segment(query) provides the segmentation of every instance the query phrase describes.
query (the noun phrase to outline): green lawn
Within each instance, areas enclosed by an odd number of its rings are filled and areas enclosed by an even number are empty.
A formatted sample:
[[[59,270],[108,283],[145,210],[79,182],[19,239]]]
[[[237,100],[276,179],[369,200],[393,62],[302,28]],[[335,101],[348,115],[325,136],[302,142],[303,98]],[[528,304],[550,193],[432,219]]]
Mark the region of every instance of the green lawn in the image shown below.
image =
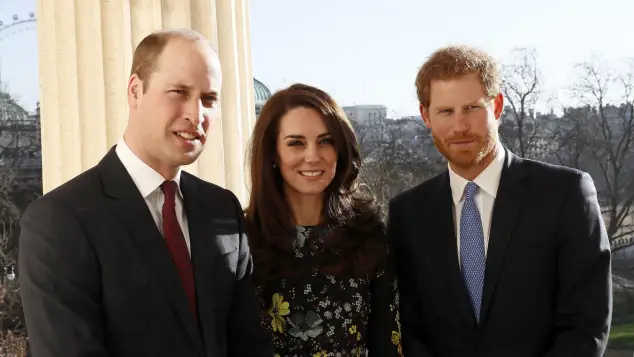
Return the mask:
[[[611,329],[609,343],[609,348],[616,349],[634,349],[634,314],[627,316],[618,316],[613,322]]]

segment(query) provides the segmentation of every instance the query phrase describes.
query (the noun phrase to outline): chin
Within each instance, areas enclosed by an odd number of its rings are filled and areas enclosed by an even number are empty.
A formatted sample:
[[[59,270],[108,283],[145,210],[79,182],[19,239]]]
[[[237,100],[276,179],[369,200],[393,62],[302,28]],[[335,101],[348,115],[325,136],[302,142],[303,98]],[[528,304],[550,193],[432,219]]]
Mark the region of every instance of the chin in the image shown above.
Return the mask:
[[[198,159],[199,155],[199,153],[186,153],[175,159],[174,161],[178,163],[179,166],[185,166],[193,164]]]
[[[320,196],[324,194],[325,190],[326,189],[308,189],[306,190],[299,190],[298,192],[303,195],[308,196]]]
[[[484,153],[481,151],[470,151],[468,152],[457,152],[453,153],[447,157],[449,161],[456,165],[461,167],[468,168],[478,164],[482,162],[490,153]]]
[[[447,160],[454,166],[463,169],[468,169],[476,165],[477,163],[475,159],[459,158],[452,157]]]
[[[294,191],[297,195],[302,196],[321,196],[325,193],[325,188],[318,188],[300,187],[294,186],[296,187],[291,187],[292,191]]]

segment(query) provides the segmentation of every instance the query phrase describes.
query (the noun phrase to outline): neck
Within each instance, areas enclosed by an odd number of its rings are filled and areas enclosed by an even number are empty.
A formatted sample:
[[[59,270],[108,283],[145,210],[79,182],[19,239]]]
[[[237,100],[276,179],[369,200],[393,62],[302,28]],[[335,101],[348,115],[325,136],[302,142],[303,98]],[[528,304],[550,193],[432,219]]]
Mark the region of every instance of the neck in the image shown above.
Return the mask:
[[[291,194],[287,192],[286,198],[291,210],[294,222],[296,225],[305,226],[314,226],[322,223],[323,217],[323,195],[311,195]]]
[[[498,153],[502,149],[500,145],[496,144],[495,146],[484,158],[480,160],[474,165],[467,167],[459,167],[451,163],[450,164],[453,171],[460,176],[469,181],[473,181],[477,177],[493,162]]]
[[[151,155],[147,151],[143,149],[143,145],[135,140],[133,135],[128,135],[127,130],[124,132],[123,139],[126,144],[134,154],[136,156],[147,165],[158,173],[167,180],[171,180],[175,178],[178,171],[181,167],[175,167],[171,165],[167,165],[163,164],[158,160],[153,159]]]

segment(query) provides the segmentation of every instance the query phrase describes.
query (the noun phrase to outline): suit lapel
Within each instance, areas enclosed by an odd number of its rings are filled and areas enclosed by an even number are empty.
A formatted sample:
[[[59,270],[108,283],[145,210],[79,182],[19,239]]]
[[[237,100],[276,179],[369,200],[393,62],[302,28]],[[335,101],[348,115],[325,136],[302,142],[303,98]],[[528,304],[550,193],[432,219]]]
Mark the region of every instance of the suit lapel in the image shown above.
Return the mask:
[[[481,312],[482,310],[483,321],[486,317],[496,285],[498,276],[503,264],[506,250],[511,239],[513,230],[518,216],[525,200],[527,191],[526,186],[522,184],[526,176],[522,160],[506,149],[506,155],[505,164],[503,168],[491,218],[491,228],[489,236],[483,294]]]
[[[476,322],[467,289],[461,274],[459,263],[457,247],[457,239],[454,220],[454,210],[448,172],[445,172],[438,177],[438,186],[434,191],[436,195],[432,205],[426,204],[424,200],[419,201],[428,208],[431,221],[438,229],[433,235],[432,244],[437,245],[430,251],[438,253],[435,256],[439,259],[440,271],[447,272],[447,287],[451,296],[455,302],[460,316],[466,323],[475,326]],[[421,231],[429,230],[429,227],[421,227]]]
[[[200,355],[204,355],[204,348],[197,324],[187,304],[187,299],[176,267],[172,260],[168,249],[142,196],[125,168],[112,148],[98,165],[104,188],[105,194],[116,200],[113,206],[113,210],[119,217],[129,231],[133,242],[139,250],[145,262],[153,274],[157,284],[161,287],[174,309]]]
[[[181,177],[181,187],[183,194],[188,223],[192,255],[192,262],[194,270],[198,312],[203,339],[209,354],[217,350],[217,346],[208,345],[215,341],[215,318],[213,301],[214,293],[214,264],[218,253],[213,242],[216,235],[213,219],[213,212],[209,206],[210,202],[206,202],[202,198],[198,179],[184,172]],[[207,335],[211,338],[203,338]]]

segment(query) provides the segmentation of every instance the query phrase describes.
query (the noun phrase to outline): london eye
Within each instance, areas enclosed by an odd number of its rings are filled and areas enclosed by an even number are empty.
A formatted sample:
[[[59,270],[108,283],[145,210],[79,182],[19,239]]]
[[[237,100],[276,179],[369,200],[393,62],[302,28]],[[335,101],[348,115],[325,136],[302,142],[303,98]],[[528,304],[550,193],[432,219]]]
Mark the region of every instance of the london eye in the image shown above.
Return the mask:
[[[36,17],[34,12],[30,12],[27,16],[21,16],[17,14],[12,15],[11,19],[8,21],[4,21],[0,18],[0,42],[9,37],[21,32],[35,29]]]

